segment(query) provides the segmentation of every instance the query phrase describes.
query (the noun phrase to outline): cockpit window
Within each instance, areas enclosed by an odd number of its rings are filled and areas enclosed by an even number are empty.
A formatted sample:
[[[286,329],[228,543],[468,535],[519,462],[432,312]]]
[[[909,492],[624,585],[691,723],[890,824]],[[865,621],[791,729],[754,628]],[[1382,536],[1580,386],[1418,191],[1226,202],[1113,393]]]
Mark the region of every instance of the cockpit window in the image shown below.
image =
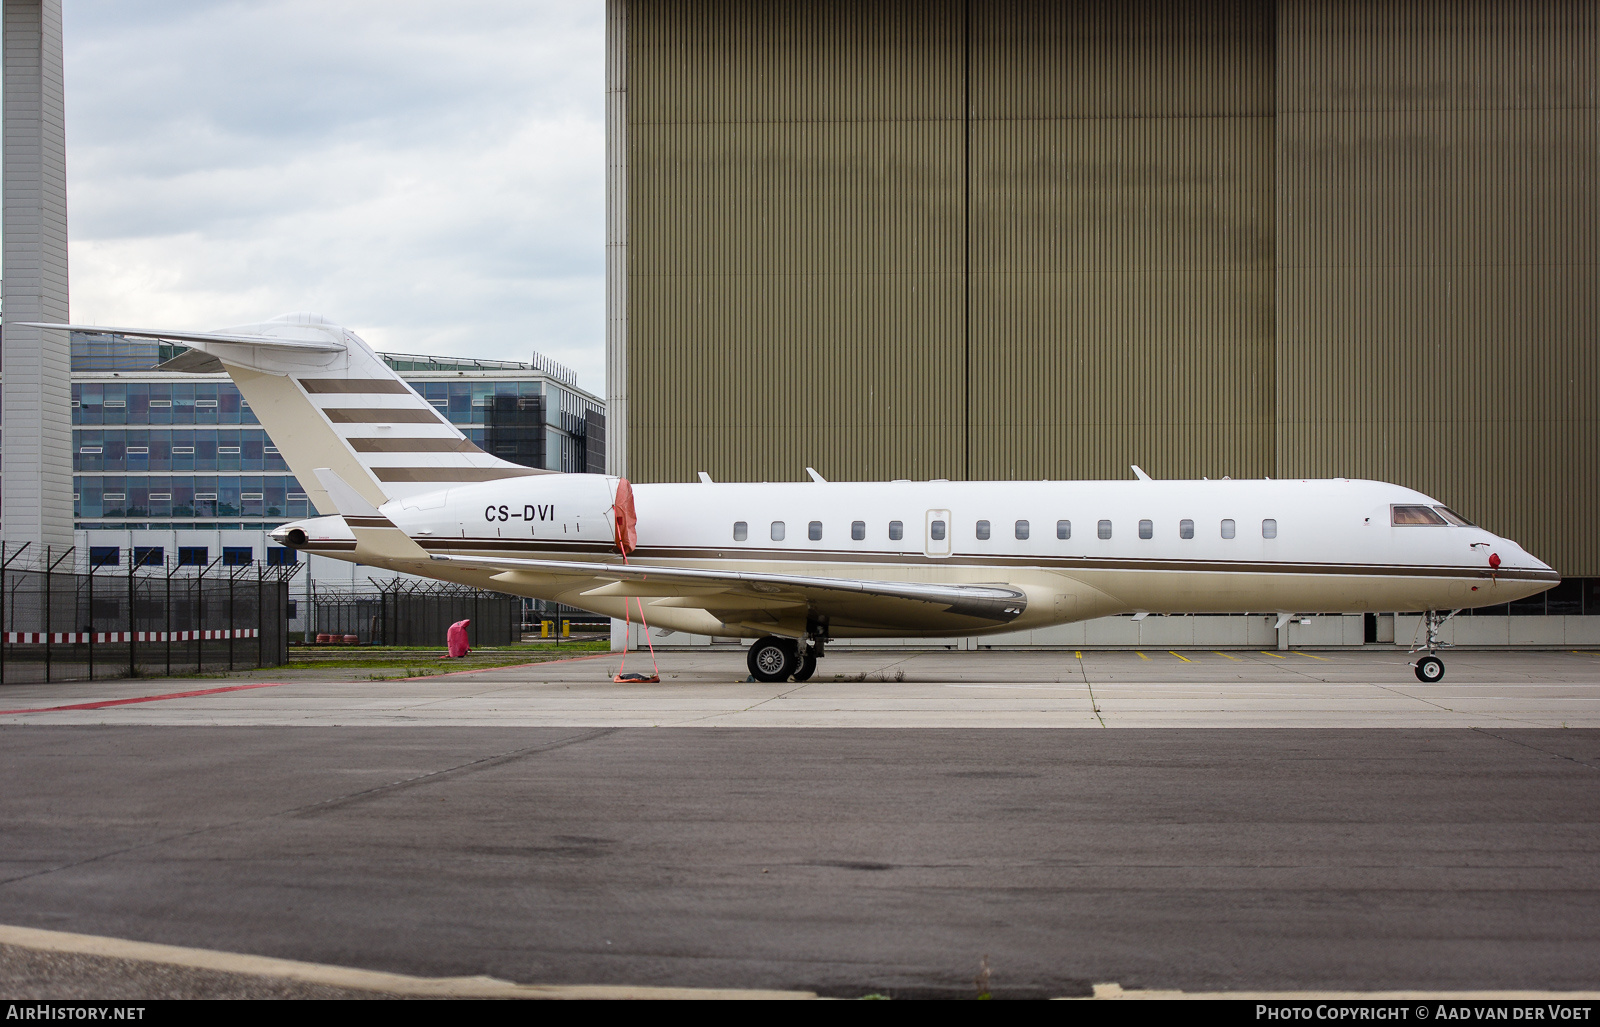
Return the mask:
[[[1443,516],[1449,523],[1456,526],[1471,527],[1477,526],[1458,513],[1445,506],[1436,505],[1433,509]]]
[[[1445,518],[1427,506],[1415,505],[1393,505],[1392,509],[1392,524],[1396,526],[1411,526],[1415,525],[1442,526],[1448,523]]]

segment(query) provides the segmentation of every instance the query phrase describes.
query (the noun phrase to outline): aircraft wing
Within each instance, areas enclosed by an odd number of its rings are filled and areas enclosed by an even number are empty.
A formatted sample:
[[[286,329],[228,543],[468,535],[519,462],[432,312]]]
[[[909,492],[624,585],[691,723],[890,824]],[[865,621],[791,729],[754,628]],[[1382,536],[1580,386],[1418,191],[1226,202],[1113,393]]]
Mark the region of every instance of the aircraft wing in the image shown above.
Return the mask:
[[[833,627],[898,628],[925,634],[930,628],[955,632],[964,628],[1008,623],[1020,616],[1028,605],[1024,590],[1004,583],[962,584],[888,581],[727,570],[509,558],[434,555],[433,560],[502,571],[497,577],[511,585],[520,577],[588,578],[602,582],[582,595],[600,597],[657,597],[656,605],[705,610],[727,622],[827,620]]]

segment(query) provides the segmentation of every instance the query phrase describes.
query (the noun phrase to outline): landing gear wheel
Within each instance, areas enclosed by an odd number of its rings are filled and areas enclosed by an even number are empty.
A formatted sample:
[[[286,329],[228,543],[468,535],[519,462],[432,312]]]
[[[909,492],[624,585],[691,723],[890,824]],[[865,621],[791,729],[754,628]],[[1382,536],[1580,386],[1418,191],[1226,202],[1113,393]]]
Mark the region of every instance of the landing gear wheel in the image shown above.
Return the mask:
[[[794,672],[799,661],[793,642],[768,636],[757,640],[751,647],[747,656],[747,664],[751,675],[758,681],[769,683],[783,682]]]
[[[1416,678],[1425,683],[1435,683],[1442,679],[1445,670],[1443,662],[1439,658],[1430,655],[1418,660],[1414,667]]]
[[[817,663],[817,658],[814,654],[809,653],[799,658],[799,665],[793,674],[793,679],[797,682],[805,682],[813,676]]]

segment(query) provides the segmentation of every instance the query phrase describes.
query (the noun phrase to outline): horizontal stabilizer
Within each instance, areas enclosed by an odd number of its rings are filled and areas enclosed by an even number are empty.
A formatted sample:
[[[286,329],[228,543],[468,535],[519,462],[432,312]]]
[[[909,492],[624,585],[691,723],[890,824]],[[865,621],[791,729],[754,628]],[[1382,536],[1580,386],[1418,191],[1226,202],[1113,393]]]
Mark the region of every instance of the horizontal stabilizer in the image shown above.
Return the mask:
[[[175,372],[199,374],[221,373],[226,369],[218,357],[198,349],[188,349],[177,356],[156,366],[153,370],[163,372]]]
[[[328,341],[302,340],[263,335],[140,329],[117,327],[26,322],[16,322],[21,326],[117,335],[187,343],[220,343],[270,347],[285,350],[331,353],[342,352],[345,348],[343,344]]]

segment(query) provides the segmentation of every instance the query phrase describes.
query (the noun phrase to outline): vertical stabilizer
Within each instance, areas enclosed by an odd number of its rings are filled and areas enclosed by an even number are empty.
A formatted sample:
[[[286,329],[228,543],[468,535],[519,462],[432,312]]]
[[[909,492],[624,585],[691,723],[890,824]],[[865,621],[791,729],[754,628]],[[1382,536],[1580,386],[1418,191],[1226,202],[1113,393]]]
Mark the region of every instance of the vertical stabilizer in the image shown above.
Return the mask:
[[[314,313],[287,314],[262,323],[203,333],[65,325],[38,325],[179,341],[193,348],[159,369],[195,373],[227,371],[320,513],[331,514],[337,509],[315,471],[328,468],[372,506],[456,485],[553,472],[512,464],[484,452],[404,381],[356,334]]]

